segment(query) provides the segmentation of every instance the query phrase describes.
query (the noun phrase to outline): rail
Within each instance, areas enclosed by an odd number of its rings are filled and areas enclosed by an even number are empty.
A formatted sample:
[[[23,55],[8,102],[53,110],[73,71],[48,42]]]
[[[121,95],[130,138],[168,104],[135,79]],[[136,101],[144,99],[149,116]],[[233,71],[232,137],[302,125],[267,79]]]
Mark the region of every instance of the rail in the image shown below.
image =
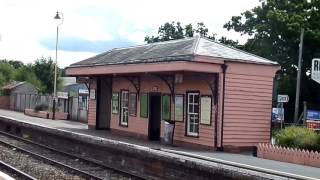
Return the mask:
[[[17,169],[14,167],[2,161],[0,161],[0,167],[1,167],[0,169],[5,170],[10,173],[13,174],[18,177],[22,179],[31,180],[37,180],[37,179],[31,176],[24,172],[19,170],[20,169]]]
[[[127,179],[148,179],[145,177],[140,176],[128,172],[113,168],[85,158],[72,154],[65,152],[46,146],[39,144],[5,132],[0,131],[0,135],[8,137],[21,143],[25,143],[24,148],[13,144],[3,139],[5,138],[0,138],[0,143],[13,148],[16,148],[16,150],[32,155],[34,157],[56,165],[58,166],[80,174],[85,177],[91,179],[106,179],[105,175],[113,171],[114,172],[123,176],[131,177]],[[29,151],[26,147],[28,148],[28,144],[33,146]],[[76,162],[73,164],[69,162]],[[66,164],[68,161],[69,165]]]

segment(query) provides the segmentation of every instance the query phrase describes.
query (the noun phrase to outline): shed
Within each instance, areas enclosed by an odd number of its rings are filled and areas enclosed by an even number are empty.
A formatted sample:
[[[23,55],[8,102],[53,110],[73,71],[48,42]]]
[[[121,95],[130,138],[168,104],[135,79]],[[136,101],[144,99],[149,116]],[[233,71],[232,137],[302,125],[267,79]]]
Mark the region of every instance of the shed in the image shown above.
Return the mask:
[[[195,37],[123,48],[117,48],[71,65],[66,70],[66,75],[86,79],[89,84],[90,95],[88,121],[89,128],[98,129],[108,129],[114,132],[151,140],[160,140],[164,138],[164,129],[166,122],[174,122],[175,126],[173,140],[174,145],[191,146],[214,149],[233,148],[246,148],[270,141],[271,117],[273,82],[276,71],[280,69],[279,65],[275,62],[213,41],[205,38],[196,36]]]

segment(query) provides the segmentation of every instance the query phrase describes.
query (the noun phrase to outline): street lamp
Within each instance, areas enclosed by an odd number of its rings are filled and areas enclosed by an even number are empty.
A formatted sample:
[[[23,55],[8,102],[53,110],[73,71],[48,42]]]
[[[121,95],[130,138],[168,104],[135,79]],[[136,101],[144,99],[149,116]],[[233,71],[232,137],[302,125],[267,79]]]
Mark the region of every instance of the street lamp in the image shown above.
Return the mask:
[[[56,14],[57,15],[53,18],[56,20],[61,20],[61,22],[57,25],[56,36],[56,50],[55,59],[54,76],[54,86],[53,103],[53,113],[52,118],[54,121],[55,117],[56,103],[57,94],[56,90],[57,91],[57,61],[58,45],[58,40],[59,30],[59,26],[63,24],[63,15],[62,13],[57,11]]]

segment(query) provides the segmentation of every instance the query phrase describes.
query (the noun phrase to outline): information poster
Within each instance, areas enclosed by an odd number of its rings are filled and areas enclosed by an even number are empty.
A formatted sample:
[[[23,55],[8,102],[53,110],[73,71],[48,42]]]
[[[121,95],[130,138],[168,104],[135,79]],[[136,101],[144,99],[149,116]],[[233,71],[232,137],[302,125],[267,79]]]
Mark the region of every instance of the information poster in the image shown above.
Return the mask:
[[[93,89],[91,89],[90,92],[90,96],[89,96],[91,100],[95,100],[96,98],[96,91]]]
[[[212,100],[210,96],[202,96],[201,99],[201,114],[200,118],[201,116],[200,123],[203,124],[210,125],[211,123],[211,102]]]
[[[169,95],[163,95],[162,98],[162,119],[167,120],[171,120],[171,111],[170,109],[171,105],[170,107],[171,102],[170,97]]]
[[[118,114],[119,110],[119,93],[115,92],[112,94],[112,113],[114,114]]]
[[[176,95],[175,98],[175,121],[183,121],[183,99],[184,101],[183,95]]]
[[[142,94],[140,97],[140,117],[148,118],[148,94]]]

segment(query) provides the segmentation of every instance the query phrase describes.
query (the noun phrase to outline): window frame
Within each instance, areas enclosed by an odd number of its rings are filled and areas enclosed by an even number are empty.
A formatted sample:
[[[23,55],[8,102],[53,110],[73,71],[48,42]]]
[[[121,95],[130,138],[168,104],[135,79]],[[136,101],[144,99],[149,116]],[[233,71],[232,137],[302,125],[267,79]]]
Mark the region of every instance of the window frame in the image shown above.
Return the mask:
[[[120,108],[119,125],[124,127],[128,127],[129,117],[129,91],[124,89],[123,89],[121,90],[120,91]],[[128,103],[127,107],[123,107],[123,93],[127,93],[128,97],[127,102]],[[123,119],[124,115],[123,117],[123,109],[126,108],[127,110],[127,122],[124,122]]]
[[[186,96],[186,119],[185,134],[186,136],[195,137],[199,137],[200,127],[200,99],[201,95],[199,91],[187,91]],[[198,127],[197,132],[191,132],[190,129],[190,121],[189,116],[190,114],[198,115]],[[192,113],[189,112],[189,104],[193,104],[194,107],[197,104],[198,104],[198,112],[196,113],[192,112]],[[190,95],[197,95],[198,97],[198,103],[196,103],[195,104],[194,99],[192,103],[190,103],[189,96]],[[193,124],[195,124],[194,121]]]

